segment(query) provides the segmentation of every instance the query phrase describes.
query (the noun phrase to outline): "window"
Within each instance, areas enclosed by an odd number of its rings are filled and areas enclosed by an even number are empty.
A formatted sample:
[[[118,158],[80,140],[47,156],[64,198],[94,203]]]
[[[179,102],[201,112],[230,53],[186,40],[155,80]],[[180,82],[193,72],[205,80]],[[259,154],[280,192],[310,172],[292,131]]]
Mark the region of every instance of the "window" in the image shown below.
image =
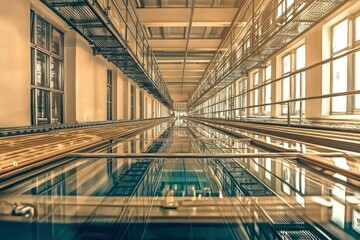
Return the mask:
[[[305,78],[305,71],[304,71],[295,75],[295,97],[296,99],[305,97],[305,83],[306,85]],[[296,57],[295,64],[295,70],[297,71],[305,68],[305,63],[306,59],[305,52],[305,45],[302,46],[296,49],[295,54],[295,59]],[[299,101],[295,102],[295,113],[297,113],[301,110],[302,112],[304,108],[302,101]]]
[[[144,95],[143,91],[140,91],[140,104],[139,109],[140,107],[139,111],[140,109],[140,119],[144,119]]]
[[[107,120],[113,120],[112,113],[113,108],[112,107],[112,72],[111,70],[107,70]]]
[[[335,53],[341,50],[342,50],[348,46],[348,21],[347,19],[333,27],[332,38],[332,52]]]
[[[240,115],[241,117],[244,113],[246,116],[246,109],[243,107],[247,107],[247,92],[246,94],[247,88],[247,79],[245,79],[241,81],[240,80],[239,87],[240,96],[239,101]]]
[[[130,118],[131,120],[136,118],[136,90],[134,85],[131,85],[131,89],[129,90],[131,90],[130,103]]]
[[[305,45],[303,45],[284,57],[283,58],[283,76],[285,77],[282,81],[282,100],[285,101],[293,99],[297,99],[305,97],[305,72],[301,72],[295,75],[291,75],[292,72],[301,70],[301,69],[305,68],[305,63],[306,59],[305,52]],[[304,107],[301,101],[298,101],[289,103],[290,110],[290,114],[294,115],[296,114],[300,114],[300,110],[303,111]],[[282,113],[287,115],[288,111],[288,105],[284,104],[282,107]]]
[[[355,41],[359,41],[360,39],[360,16],[358,16],[357,18],[356,16],[355,23]]]
[[[57,29],[43,18],[39,16],[33,11],[31,11],[30,18],[30,32],[31,72],[31,111],[31,119],[32,125],[47,124],[58,124],[63,122],[63,98],[64,92],[63,61],[63,33]]]
[[[253,92],[254,105],[253,103],[254,106],[255,106],[259,104],[259,89],[255,89]],[[253,86],[254,88],[258,87],[259,83],[259,72],[257,72],[253,74]],[[254,107],[253,109],[254,114],[258,114],[259,113],[258,108],[259,107]]]
[[[345,93],[349,91],[360,89],[360,52],[356,52],[355,54],[346,56],[335,60],[331,63],[331,93]],[[357,16],[355,19],[349,18],[338,23],[332,27],[332,33],[331,37],[332,41],[331,48],[332,57],[338,56],[346,52],[349,47],[357,47],[360,43],[360,16]],[[358,94],[353,96],[343,96],[333,97],[331,100],[331,114],[352,114],[357,113],[360,109],[360,95]],[[354,24],[354,31],[350,31],[348,27]]]
[[[286,77],[282,80],[282,100],[285,101],[290,100],[290,76]],[[290,74],[291,66],[291,55],[289,54],[283,58],[283,75],[285,76]],[[287,113],[288,109],[286,105],[283,105],[282,109],[282,113],[285,114]]]
[[[271,84],[267,84],[265,87],[264,100],[265,98],[264,103],[266,104],[271,103]],[[268,83],[271,81],[271,65],[267,65],[265,71],[265,82]],[[266,114],[270,114],[271,109],[271,105],[266,105],[264,108],[264,113]]]
[[[355,90],[360,90],[360,52],[357,52],[355,55],[355,85],[354,83]],[[355,109],[360,109],[360,94],[356,94],[358,95],[355,95],[355,106],[354,104]],[[360,23],[359,24],[360,26]]]
[[[346,92],[347,88],[347,57],[343,57],[334,61],[332,64],[332,93],[345,92]],[[345,96],[339,96],[341,97],[336,97],[332,98],[332,112],[346,112],[347,101],[347,97]]]

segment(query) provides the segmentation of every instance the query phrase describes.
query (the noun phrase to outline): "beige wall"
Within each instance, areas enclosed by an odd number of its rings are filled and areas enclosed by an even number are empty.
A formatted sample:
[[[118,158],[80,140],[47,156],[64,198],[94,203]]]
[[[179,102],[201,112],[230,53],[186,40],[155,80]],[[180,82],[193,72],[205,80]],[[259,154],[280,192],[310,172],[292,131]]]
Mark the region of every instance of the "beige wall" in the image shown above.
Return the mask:
[[[30,0],[14,0],[12,1],[0,1],[0,30],[1,34],[0,41],[0,101],[0,127],[8,127],[15,126],[30,125],[30,43]]]
[[[94,56],[91,48],[86,41],[55,14],[39,1],[35,0],[14,0],[12,1],[0,1],[0,30],[2,34],[0,41],[0,65],[1,69],[0,80],[0,128],[5,127],[26,126],[30,125],[30,53],[30,8],[63,32],[65,45],[64,52],[64,118],[65,122],[101,121],[106,119],[107,69],[113,70],[113,119],[130,119],[130,84],[135,84],[137,95],[137,109],[136,118],[140,117],[139,107],[140,101],[139,93],[140,89],[137,84],[127,78],[118,68],[101,56]],[[151,104],[153,97],[146,92],[143,97],[147,97],[147,113],[143,117],[151,118]]]

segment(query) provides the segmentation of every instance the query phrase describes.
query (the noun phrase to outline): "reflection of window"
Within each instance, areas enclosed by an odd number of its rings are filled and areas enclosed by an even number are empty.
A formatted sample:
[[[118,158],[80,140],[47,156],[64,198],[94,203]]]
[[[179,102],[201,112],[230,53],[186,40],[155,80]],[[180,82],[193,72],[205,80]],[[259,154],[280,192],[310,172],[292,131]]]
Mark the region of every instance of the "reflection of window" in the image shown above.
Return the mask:
[[[345,205],[333,199],[332,200],[332,208],[331,221],[338,225],[339,227],[344,228],[345,226]]]
[[[49,93],[48,91],[38,90],[36,91],[37,95],[37,108],[38,124],[45,124],[50,123],[49,114],[50,105],[49,103],[50,101],[49,96],[50,98]]]
[[[34,125],[40,124],[59,123],[63,122],[63,74],[62,75],[63,67],[63,33],[60,32],[44,19],[36,14],[32,10],[30,15],[31,55],[31,116],[31,123]]]
[[[360,233],[360,212],[355,210],[353,210],[352,226],[352,227],[356,232]]]
[[[63,89],[62,82],[62,62],[59,60],[55,58],[51,58],[51,88],[62,90]]]
[[[271,158],[265,158],[265,167],[266,169],[265,174],[265,178],[269,179],[267,180],[271,180],[271,178],[272,162]]]
[[[36,84],[40,86],[47,87],[48,87],[48,73],[47,69],[48,61],[48,56],[40,51],[36,51],[37,55],[36,60]]]
[[[253,158],[254,162],[254,169],[257,173],[259,170],[259,158]],[[258,149],[254,149],[254,153],[258,153],[259,152]]]
[[[48,50],[49,48],[49,39],[50,27],[49,23],[42,18],[37,15],[36,34],[36,41],[37,47]]]
[[[63,94],[62,93],[54,92],[52,94],[52,119],[51,123],[61,123],[62,117],[63,100],[62,99]]]
[[[62,56],[62,50],[63,34],[56,29],[54,27],[52,30],[52,53],[53,53],[59,56]]]
[[[283,192],[289,195],[291,194],[291,190],[289,185],[291,177],[290,174],[291,174],[289,166],[287,163],[283,163],[282,168],[282,176],[283,180],[282,187]]]

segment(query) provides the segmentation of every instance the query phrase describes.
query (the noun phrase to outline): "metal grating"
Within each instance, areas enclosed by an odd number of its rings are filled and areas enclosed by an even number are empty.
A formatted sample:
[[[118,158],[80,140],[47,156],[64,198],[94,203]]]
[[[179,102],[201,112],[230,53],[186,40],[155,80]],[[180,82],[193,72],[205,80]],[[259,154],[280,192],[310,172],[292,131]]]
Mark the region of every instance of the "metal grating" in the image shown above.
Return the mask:
[[[93,49],[94,54],[100,54],[112,62],[118,67],[128,76],[138,83],[140,87],[144,88],[166,106],[172,109],[172,102],[166,85],[157,66],[155,58],[145,58],[151,60],[151,69],[144,69],[144,63],[140,61],[132,49],[128,47],[126,38],[116,29],[110,27],[111,20],[108,17],[107,9],[103,9],[97,0],[90,1],[86,0],[71,1],[67,0],[40,0],[57,14],[89,42]],[[144,46],[145,42],[141,42],[143,49],[147,49],[147,56],[152,52],[149,46]],[[125,26],[128,27],[129,22],[124,22]],[[124,60],[118,61],[117,56]],[[111,1],[114,5],[114,1]]]
[[[308,230],[279,230],[277,232],[282,240],[319,240],[322,238],[320,238],[313,233],[312,231]]]

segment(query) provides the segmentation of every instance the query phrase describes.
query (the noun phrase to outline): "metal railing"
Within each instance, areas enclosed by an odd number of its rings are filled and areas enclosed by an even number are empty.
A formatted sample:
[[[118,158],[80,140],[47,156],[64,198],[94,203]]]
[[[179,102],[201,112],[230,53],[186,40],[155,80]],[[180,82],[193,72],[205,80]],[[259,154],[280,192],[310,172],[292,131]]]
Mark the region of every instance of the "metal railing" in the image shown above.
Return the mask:
[[[131,0],[80,0],[76,1],[56,0],[40,0],[57,14],[86,39],[92,47],[95,54],[100,54],[116,65],[128,76],[138,83],[140,87],[147,89],[152,94],[168,107],[172,108],[172,101],[166,84],[162,76],[144,29],[138,18],[135,8]]]
[[[223,42],[228,44],[229,46],[225,52],[219,50],[208,67],[200,82],[196,88],[188,104],[189,109],[199,105],[227,85],[245,75],[247,71],[263,63],[266,59],[286,45],[326,16],[346,2],[347,0],[320,1],[312,0],[296,0],[292,1],[288,0],[279,1],[277,5],[275,1],[260,1],[259,6],[254,6],[254,1],[249,1],[245,4],[244,11],[251,9],[252,14],[246,20],[245,13],[240,13],[237,17],[236,21],[241,21],[242,16],[247,23],[237,34],[238,29],[236,25],[232,27],[231,32]],[[233,34],[237,37],[232,39]]]
[[[196,117],[213,117],[230,119],[234,120],[235,119],[243,120],[245,118],[253,116],[254,117],[269,117],[271,112],[260,114],[255,114],[254,111],[250,112],[251,109],[261,108],[267,106],[280,105],[285,111],[279,115],[275,115],[277,117],[286,116],[287,120],[287,125],[291,125],[291,120],[298,118],[298,123],[303,123],[304,119],[305,109],[304,105],[306,101],[329,99],[344,96],[352,96],[360,94],[360,90],[351,90],[343,92],[331,93],[304,97],[300,97],[287,100],[276,101],[271,103],[249,104],[245,106],[241,106],[240,102],[244,96],[249,103],[249,99],[252,99],[254,91],[264,92],[266,86],[270,85],[275,86],[276,83],[287,78],[293,78],[300,74],[305,74],[312,70],[317,70],[317,68],[321,68],[335,61],[344,57],[348,57],[360,51],[360,47],[358,46],[343,53],[320,62],[316,63],[304,68],[292,72],[276,79],[264,82],[250,89],[241,91],[241,92],[227,98],[224,95],[220,96],[220,91],[217,96],[222,100],[213,103],[209,103],[215,101],[207,101],[199,105],[192,111],[190,115]],[[239,107],[229,107],[229,102],[236,102]],[[294,111],[295,103],[299,103],[298,111]],[[266,99],[262,99],[264,103]],[[271,117],[274,117],[273,113]]]

